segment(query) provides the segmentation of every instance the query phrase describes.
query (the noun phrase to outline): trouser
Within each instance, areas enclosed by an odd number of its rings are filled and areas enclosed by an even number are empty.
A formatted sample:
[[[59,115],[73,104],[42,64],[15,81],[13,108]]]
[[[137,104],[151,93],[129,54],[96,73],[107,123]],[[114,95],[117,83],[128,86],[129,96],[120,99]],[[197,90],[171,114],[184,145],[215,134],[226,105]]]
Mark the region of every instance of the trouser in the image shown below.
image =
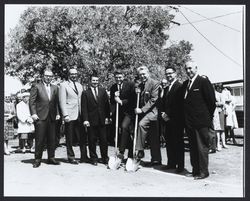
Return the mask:
[[[42,157],[44,146],[46,144],[47,144],[47,148],[48,156],[49,159],[54,158],[55,154],[55,121],[50,119],[48,116],[47,119],[43,120],[39,120],[35,122],[35,145],[36,143],[35,150],[35,159],[41,159]],[[46,138],[46,143],[45,141]]]
[[[209,146],[210,144],[209,149],[210,149],[214,151],[215,149],[216,151],[216,135],[215,131],[211,128],[210,127],[208,133],[209,131],[209,140],[210,138]]]
[[[108,150],[107,142],[106,129],[105,125],[101,125],[99,126],[90,126],[88,129],[88,137],[89,147],[90,157],[92,161],[97,161],[98,157],[96,151],[96,143],[98,137],[99,139],[99,143],[101,155],[102,159],[104,160],[108,158],[107,154]]]
[[[157,121],[153,121],[146,115],[139,121],[138,128],[137,138],[136,145],[136,150],[143,150],[145,146],[145,141],[148,134],[150,133],[150,138],[149,136],[150,141],[151,153],[151,161],[161,161],[160,144],[160,139],[158,130],[157,126],[156,129],[154,131],[148,132],[150,131],[150,127],[152,124],[152,122],[158,123]]]
[[[83,159],[87,158],[86,139],[86,135],[83,131],[83,127],[79,119],[75,120],[74,120],[67,122],[65,122],[65,133],[66,139],[67,155],[68,159],[74,159],[75,157],[75,155],[73,149],[73,139],[74,135],[77,136],[79,136],[79,140],[78,140],[80,148],[81,158],[82,159]]]
[[[132,120],[130,116],[126,115],[125,115],[123,119],[121,124],[122,132],[121,136],[120,145],[119,149],[120,153],[124,154],[126,148],[128,148],[129,149],[128,156],[130,158],[134,157],[133,156],[133,142],[130,136],[130,126],[132,122],[131,122]]]
[[[208,168],[208,163],[209,143],[209,131],[208,127],[203,127],[205,128],[186,128],[186,131],[189,138],[190,148],[190,156],[191,164],[193,168],[193,174],[200,174],[202,173],[207,174],[209,173]]]
[[[168,162],[167,164],[170,166],[177,168],[184,168],[184,141],[183,137],[184,133],[184,127],[181,125],[172,121],[173,120],[169,120],[169,121],[165,123],[166,127],[165,135],[166,143],[166,147]]]

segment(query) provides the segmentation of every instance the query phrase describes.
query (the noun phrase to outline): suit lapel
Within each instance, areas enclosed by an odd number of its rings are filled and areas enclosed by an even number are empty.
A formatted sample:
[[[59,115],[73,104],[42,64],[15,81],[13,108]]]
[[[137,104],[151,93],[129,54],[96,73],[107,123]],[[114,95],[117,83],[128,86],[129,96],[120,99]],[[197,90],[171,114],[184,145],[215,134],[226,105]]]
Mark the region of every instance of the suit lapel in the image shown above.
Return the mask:
[[[43,82],[41,83],[41,87],[43,91],[43,92],[49,101],[49,98],[47,92],[47,91]]]
[[[77,91],[75,89],[73,82],[69,81],[68,80],[68,85],[71,89],[72,88],[73,91],[78,95]],[[77,88],[77,85],[76,86]]]
[[[95,97],[93,93],[91,88],[89,88],[89,93],[93,100],[97,103],[97,102],[98,96],[97,99]],[[99,90],[98,91],[99,93]],[[99,95],[99,94],[98,93],[98,95]]]

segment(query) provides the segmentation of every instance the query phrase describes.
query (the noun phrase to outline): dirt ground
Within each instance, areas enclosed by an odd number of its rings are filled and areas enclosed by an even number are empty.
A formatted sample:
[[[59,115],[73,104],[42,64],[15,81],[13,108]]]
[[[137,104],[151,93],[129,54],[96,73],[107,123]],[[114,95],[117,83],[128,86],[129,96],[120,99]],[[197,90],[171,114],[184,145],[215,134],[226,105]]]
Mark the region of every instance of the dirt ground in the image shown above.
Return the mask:
[[[72,165],[66,162],[66,147],[60,147],[56,149],[56,158],[61,161],[61,165],[57,166],[46,164],[46,160],[44,160],[39,168],[32,168],[32,164],[34,155],[30,153],[23,154],[21,153],[14,153],[8,156],[4,156],[4,196],[49,196],[64,197],[68,196],[73,197],[164,197],[244,197],[244,153],[243,138],[237,138],[239,145],[228,145],[229,148],[216,153],[209,155],[209,165],[210,175],[207,179],[201,180],[195,180],[189,177],[185,177],[184,174],[177,174],[173,171],[163,171],[158,167],[151,168],[145,167],[141,167],[137,172],[131,173],[126,172],[123,167],[117,170],[111,170],[101,163],[96,166],[84,163],[77,165]],[[185,152],[185,166],[187,171],[191,171],[189,152]],[[162,163],[166,165],[167,161],[166,153],[166,149],[162,147]],[[150,155],[149,150],[146,150],[145,161],[150,161]],[[74,147],[76,158],[79,158],[79,147]],[[17,146],[17,140],[12,140],[9,144],[13,147]],[[114,148],[109,146],[109,155],[111,156],[114,152]],[[45,151],[42,158],[46,159],[47,155]]]

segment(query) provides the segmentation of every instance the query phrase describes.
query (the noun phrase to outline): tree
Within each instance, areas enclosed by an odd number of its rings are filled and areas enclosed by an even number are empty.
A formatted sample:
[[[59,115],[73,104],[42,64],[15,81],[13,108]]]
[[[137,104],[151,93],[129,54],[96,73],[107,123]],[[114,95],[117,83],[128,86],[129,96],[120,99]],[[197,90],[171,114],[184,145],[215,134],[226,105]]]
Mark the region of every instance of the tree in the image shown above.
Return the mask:
[[[182,66],[186,61],[191,50],[191,45],[187,42],[183,41],[166,49],[163,48],[166,41],[169,37],[166,32],[174,16],[170,14],[168,7],[152,6],[96,6],[64,7],[60,6],[52,7],[45,6],[28,8],[22,15],[19,25],[10,33],[10,43],[6,45],[5,66],[6,73],[13,76],[18,76],[24,84],[37,75],[41,74],[44,69],[48,67],[58,76],[62,78],[66,78],[67,70],[71,67],[76,66],[80,72],[82,82],[87,82],[89,76],[93,70],[99,72],[101,82],[105,86],[109,86],[113,81],[113,73],[115,69],[122,69],[127,75],[128,79],[133,79],[135,75],[135,69],[141,65],[147,65],[155,77],[161,78],[163,74],[164,66],[171,65],[178,67],[180,75],[183,75]]]

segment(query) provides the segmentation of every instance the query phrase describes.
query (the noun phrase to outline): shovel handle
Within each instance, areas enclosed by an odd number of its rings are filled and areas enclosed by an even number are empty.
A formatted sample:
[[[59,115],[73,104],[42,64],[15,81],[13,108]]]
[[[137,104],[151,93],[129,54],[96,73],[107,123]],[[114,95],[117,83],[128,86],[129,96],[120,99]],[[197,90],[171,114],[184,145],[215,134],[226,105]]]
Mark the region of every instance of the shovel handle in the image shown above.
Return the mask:
[[[115,150],[117,154],[118,149],[117,151],[118,139],[118,132],[119,126],[118,125],[119,121],[118,123],[119,117],[119,103],[116,103],[116,115],[115,130]]]
[[[138,114],[136,114],[135,119],[135,124],[134,133],[133,148],[133,156],[135,156],[135,149],[137,137],[137,133],[138,121]],[[137,98],[136,108],[139,108],[140,92],[140,90],[136,90]]]

